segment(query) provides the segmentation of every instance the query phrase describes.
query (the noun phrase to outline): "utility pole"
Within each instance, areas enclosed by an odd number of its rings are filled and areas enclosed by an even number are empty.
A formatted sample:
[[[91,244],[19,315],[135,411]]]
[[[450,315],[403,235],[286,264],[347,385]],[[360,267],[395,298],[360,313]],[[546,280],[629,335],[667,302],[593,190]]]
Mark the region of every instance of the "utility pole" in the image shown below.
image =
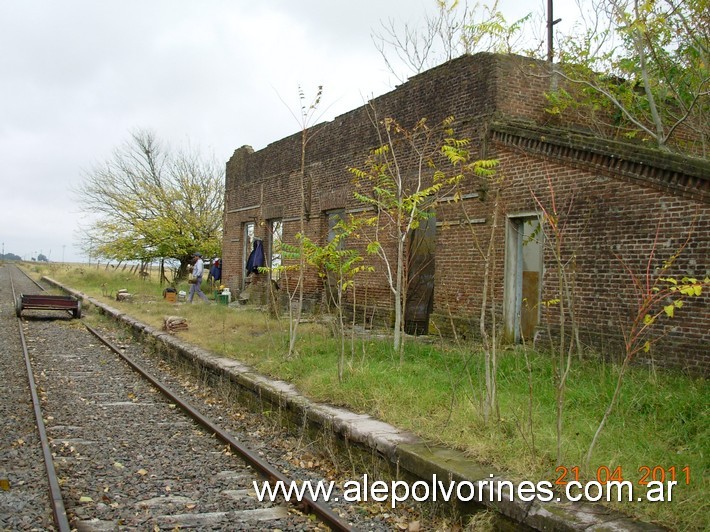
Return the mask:
[[[553,26],[561,21],[559,18],[554,21],[553,14],[553,0],[547,0],[547,9],[548,13],[547,26],[547,31],[548,51],[547,56],[548,62],[552,63],[554,59],[553,42]]]

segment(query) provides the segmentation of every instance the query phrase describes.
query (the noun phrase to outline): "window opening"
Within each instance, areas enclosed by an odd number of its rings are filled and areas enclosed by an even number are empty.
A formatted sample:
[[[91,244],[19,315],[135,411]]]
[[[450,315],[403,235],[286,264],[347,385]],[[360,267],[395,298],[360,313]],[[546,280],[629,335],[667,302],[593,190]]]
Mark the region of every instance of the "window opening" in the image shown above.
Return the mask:
[[[242,263],[243,267],[242,284],[242,288],[244,288],[247,275],[247,261],[253,247],[253,243],[255,234],[255,222],[248,222],[244,224],[243,232],[244,236],[243,257]]]
[[[271,279],[275,281],[279,280],[281,276],[280,266],[282,265],[282,253],[283,231],[283,223],[281,219],[275,219],[270,222],[270,229],[269,254],[270,260],[269,264],[271,269]]]

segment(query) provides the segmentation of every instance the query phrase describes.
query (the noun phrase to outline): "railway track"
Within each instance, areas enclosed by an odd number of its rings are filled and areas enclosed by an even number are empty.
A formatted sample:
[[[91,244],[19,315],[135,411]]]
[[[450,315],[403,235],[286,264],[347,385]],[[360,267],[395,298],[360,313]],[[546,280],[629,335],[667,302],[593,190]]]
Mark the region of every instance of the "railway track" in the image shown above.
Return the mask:
[[[165,530],[183,529],[234,530],[308,530],[319,529],[351,530],[351,524],[325,505],[309,500],[297,507],[283,502],[259,502],[252,483],[288,479],[282,471],[285,464],[271,465],[261,456],[268,454],[263,429],[239,423],[240,414],[217,407],[216,400],[202,397],[199,385],[185,382],[179,375],[161,371],[161,363],[145,354],[140,344],[105,337],[100,331],[85,326],[65,311],[45,310],[26,311],[22,318],[15,318],[11,308],[18,292],[39,293],[42,289],[14,266],[0,267],[0,340],[5,349],[0,364],[4,381],[3,416],[7,421],[0,452],[0,530]],[[234,431],[248,435],[258,449],[244,450]],[[137,369],[146,374],[162,373],[159,379],[147,380]],[[367,529],[389,529],[370,522]],[[30,394],[36,398],[37,405],[30,404]]]

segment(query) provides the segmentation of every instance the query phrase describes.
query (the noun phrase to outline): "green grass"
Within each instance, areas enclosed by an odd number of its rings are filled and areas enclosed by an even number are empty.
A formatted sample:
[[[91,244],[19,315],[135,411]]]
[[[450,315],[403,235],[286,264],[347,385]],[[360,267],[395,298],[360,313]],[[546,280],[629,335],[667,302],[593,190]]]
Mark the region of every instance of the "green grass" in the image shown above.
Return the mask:
[[[216,352],[244,361],[265,374],[294,383],[301,392],[315,400],[348,407],[413,432],[431,442],[451,446],[518,479],[555,479],[560,475],[556,470],[555,392],[551,357],[544,353],[528,352],[531,369],[529,373],[522,349],[508,349],[500,354],[498,384],[501,422],[485,424],[482,416],[483,362],[475,344],[458,347],[442,340],[433,343],[408,339],[404,364],[400,366],[387,338],[358,338],[342,384],[337,379],[337,342],[325,325],[309,323],[299,325],[298,355],[287,361],[288,319],[273,320],[257,310],[234,309],[219,305],[173,305],[162,301],[162,290],[153,280],[142,281],[128,274],[101,269],[32,265],[34,274],[45,274],[123,310],[158,328],[166,315],[186,316],[190,329],[179,336]],[[582,471],[582,479],[594,479],[599,467],[621,468],[625,480],[631,480],[637,489],[643,466],[681,469],[689,466],[692,483],[679,482],[672,502],[617,505],[618,509],[645,520],[654,521],[676,530],[708,529],[710,486],[707,470],[710,447],[710,389],[705,379],[633,366],[625,378],[620,401],[597,444],[590,471]],[[564,465],[570,468],[580,465],[615,387],[618,368],[597,360],[575,361],[569,380],[565,402],[563,443]],[[133,303],[118,303],[113,296],[122,287],[135,294]],[[533,389],[532,398],[527,387],[531,377]]]

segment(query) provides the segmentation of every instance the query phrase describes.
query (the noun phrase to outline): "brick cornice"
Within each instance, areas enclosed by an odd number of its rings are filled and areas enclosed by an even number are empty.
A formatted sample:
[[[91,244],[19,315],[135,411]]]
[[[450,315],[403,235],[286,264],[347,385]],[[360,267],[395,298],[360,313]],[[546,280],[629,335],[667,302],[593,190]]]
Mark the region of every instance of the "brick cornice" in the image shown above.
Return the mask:
[[[520,121],[499,119],[491,122],[489,130],[492,140],[510,146],[514,146],[525,151],[601,172],[611,177],[623,177],[672,193],[695,199],[710,204],[710,161],[661,151],[656,149],[633,145],[569,130],[557,129]]]

